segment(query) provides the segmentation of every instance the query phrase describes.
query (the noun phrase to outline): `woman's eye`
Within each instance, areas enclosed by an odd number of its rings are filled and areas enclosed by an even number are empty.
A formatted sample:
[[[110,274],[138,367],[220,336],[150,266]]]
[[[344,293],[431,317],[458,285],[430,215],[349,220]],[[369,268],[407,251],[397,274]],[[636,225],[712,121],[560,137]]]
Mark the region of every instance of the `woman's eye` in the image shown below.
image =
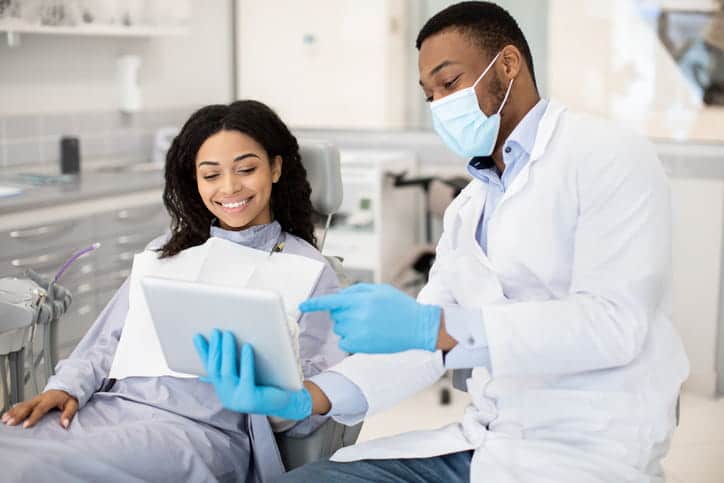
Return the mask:
[[[239,169],[237,172],[237,173],[242,174],[247,174],[252,173],[257,168],[253,167],[250,167],[252,168]]]
[[[203,178],[205,180],[211,180],[219,176],[217,175],[219,174],[207,174],[209,175],[204,175]]]

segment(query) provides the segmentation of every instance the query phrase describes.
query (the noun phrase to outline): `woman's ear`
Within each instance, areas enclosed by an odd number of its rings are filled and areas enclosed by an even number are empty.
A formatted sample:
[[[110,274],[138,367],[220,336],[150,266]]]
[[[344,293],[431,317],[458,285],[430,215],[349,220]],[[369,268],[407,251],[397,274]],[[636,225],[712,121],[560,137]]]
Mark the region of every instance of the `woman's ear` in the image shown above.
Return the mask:
[[[282,172],[283,158],[277,154],[274,159],[272,166],[272,182],[277,183],[281,176]]]

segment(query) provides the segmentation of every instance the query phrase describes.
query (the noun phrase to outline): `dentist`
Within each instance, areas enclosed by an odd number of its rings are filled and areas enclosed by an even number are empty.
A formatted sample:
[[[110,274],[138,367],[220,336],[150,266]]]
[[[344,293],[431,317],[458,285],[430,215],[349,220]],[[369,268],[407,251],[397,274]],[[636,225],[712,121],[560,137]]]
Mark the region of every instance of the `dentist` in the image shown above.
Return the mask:
[[[329,310],[343,350],[356,354],[310,380],[303,391],[262,396],[270,389],[253,386],[253,375],[232,380],[235,391],[216,390],[224,403],[250,411],[302,418],[311,413],[325,414],[352,425],[434,383],[448,369],[456,369],[456,380],[470,392],[473,401],[457,423],[434,431],[419,431],[362,443],[338,451],[331,460],[307,465],[279,478],[284,482],[422,481],[427,482],[664,482],[660,459],[666,454],[674,427],[677,396],[688,371],[688,361],[671,320],[671,209],[666,178],[652,145],[641,137],[595,117],[571,112],[557,102],[539,98],[529,46],[515,20],[503,9],[489,2],[462,2],[442,10],[425,24],[418,37],[420,84],[428,100],[436,132],[451,150],[470,159],[467,169],[474,179],[449,206],[430,279],[416,301],[390,286],[362,284],[303,303],[303,312]]]

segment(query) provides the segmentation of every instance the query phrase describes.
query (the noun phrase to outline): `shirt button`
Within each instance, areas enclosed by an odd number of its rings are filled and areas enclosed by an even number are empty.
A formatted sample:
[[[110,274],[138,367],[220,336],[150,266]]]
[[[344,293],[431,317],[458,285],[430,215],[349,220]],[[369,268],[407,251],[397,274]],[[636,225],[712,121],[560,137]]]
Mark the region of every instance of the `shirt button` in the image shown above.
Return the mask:
[[[475,342],[475,339],[472,337],[468,337],[467,342],[467,343],[469,346],[473,346]]]
[[[511,148],[510,146],[506,146],[505,149],[505,153],[510,153],[512,149]]]

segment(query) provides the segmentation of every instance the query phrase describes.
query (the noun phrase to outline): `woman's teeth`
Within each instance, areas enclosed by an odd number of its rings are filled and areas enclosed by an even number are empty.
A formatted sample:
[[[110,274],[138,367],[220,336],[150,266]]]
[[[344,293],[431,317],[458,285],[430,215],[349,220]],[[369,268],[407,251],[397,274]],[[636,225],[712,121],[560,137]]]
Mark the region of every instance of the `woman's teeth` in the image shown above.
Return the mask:
[[[245,199],[238,202],[228,203],[221,203],[222,206],[226,208],[238,208],[238,207],[246,205],[249,201],[249,199]]]

